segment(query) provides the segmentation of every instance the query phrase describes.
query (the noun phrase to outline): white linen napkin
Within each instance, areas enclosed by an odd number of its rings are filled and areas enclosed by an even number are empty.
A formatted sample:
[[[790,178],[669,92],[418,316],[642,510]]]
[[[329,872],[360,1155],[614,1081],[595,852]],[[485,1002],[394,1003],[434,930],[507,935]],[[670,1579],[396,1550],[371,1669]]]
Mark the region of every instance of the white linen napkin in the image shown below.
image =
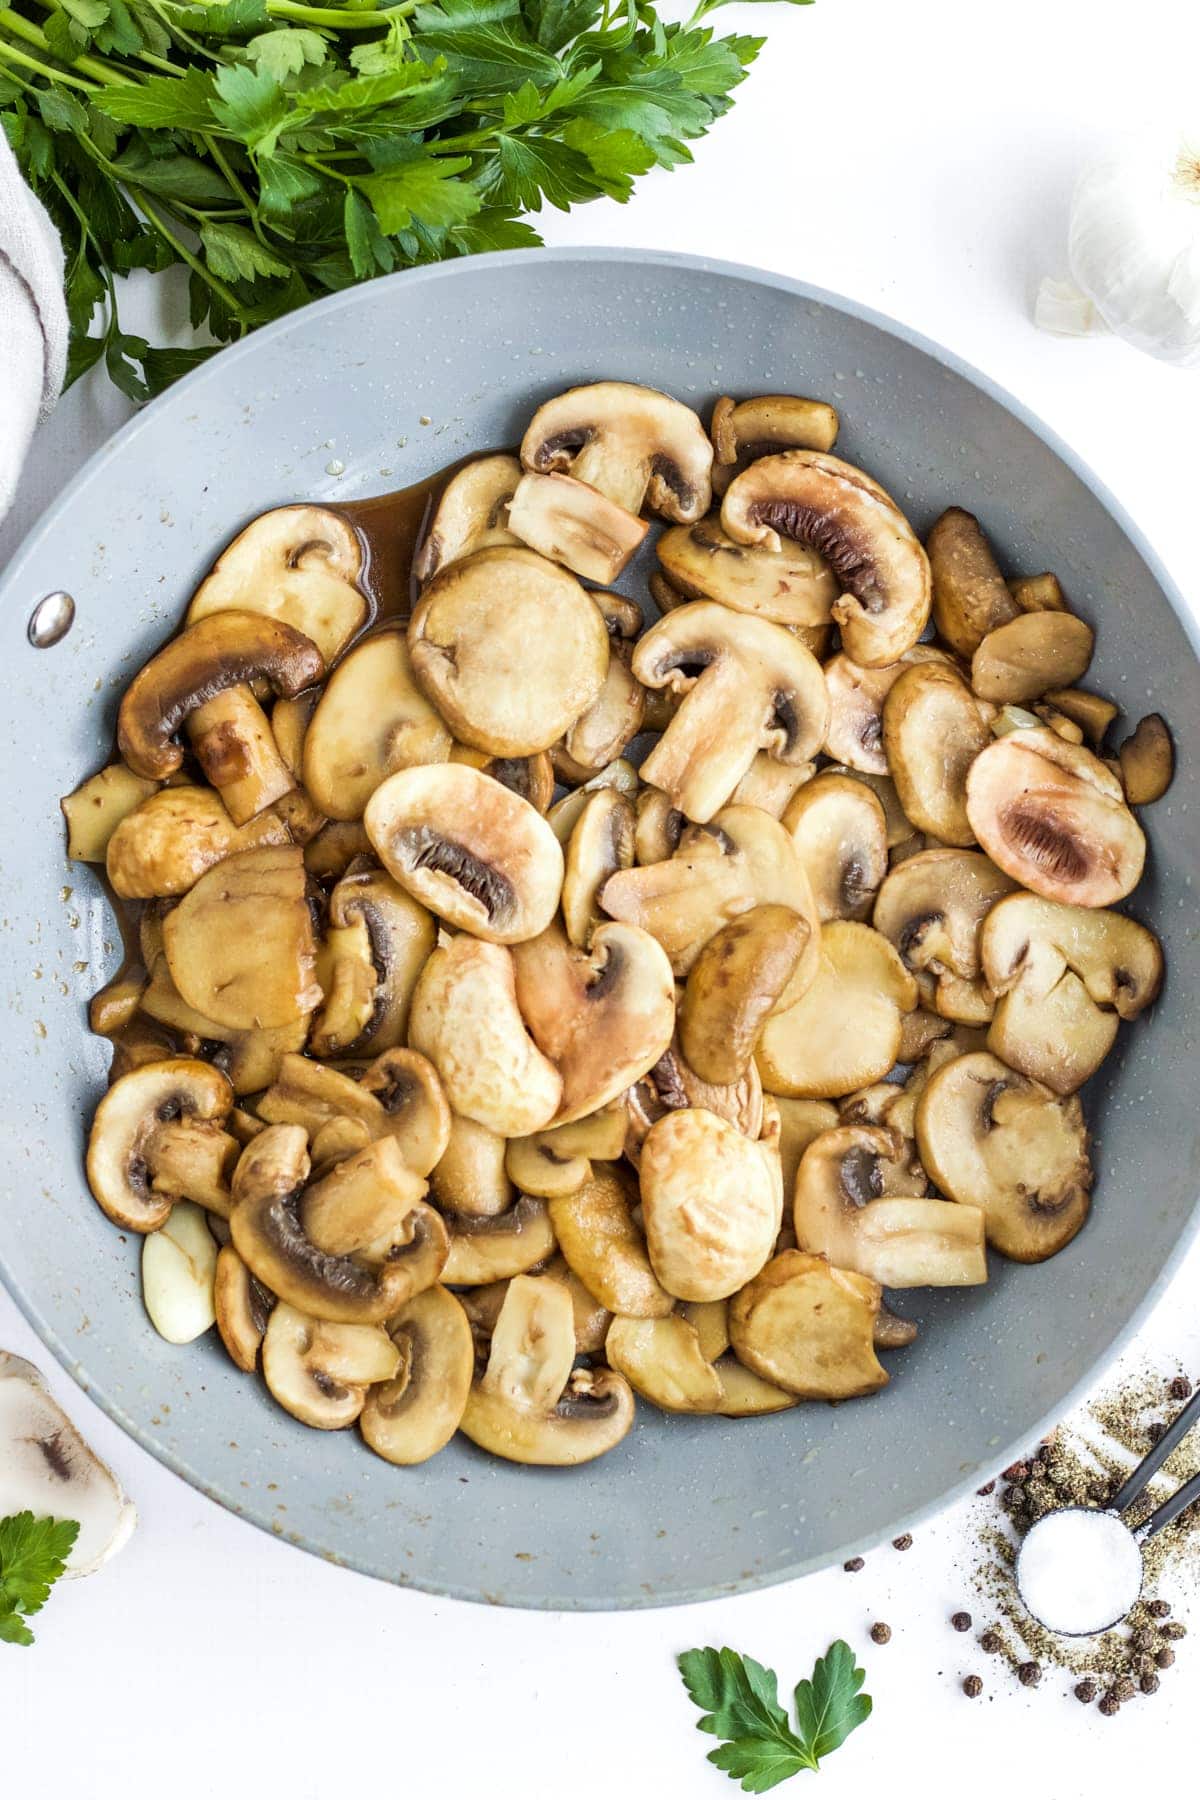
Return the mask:
[[[0,519],[11,504],[37,419],[51,410],[62,386],[66,366],[68,326],[63,290],[63,255],[58,236],[44,208],[24,183],[5,135],[0,130]]]

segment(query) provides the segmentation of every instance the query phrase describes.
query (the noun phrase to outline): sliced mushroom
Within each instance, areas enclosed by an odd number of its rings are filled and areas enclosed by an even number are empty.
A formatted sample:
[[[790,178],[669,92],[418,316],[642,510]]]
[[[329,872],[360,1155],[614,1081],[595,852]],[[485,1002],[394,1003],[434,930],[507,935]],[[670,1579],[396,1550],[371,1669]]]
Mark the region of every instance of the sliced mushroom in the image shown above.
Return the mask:
[[[945,1040],[953,1030],[953,1021],[919,1006],[916,1011],[905,1015],[902,1024],[901,1041],[897,1056],[899,1063],[913,1063],[924,1057],[935,1043]]]
[[[186,1058],[172,1058],[136,1068],[116,1079],[96,1108],[88,1143],[87,1174],[92,1193],[110,1219],[130,1231],[153,1232],[164,1224],[177,1201],[186,1197],[225,1215],[230,1209],[230,1177],[239,1152],[237,1141],[223,1128],[234,1101],[232,1087],[224,1075],[209,1064]]]
[[[511,1282],[493,1332],[488,1363],[482,1378],[473,1383],[461,1423],[462,1432],[480,1447],[509,1460],[530,1464],[569,1466],[589,1461],[613,1448],[627,1433],[634,1415],[633,1393],[623,1378],[607,1368],[574,1370],[574,1322],[570,1292],[560,1283],[545,1277],[518,1276]]]
[[[687,1319],[675,1313],[659,1318],[614,1318],[604,1344],[608,1361],[640,1395],[666,1411],[695,1414],[717,1413],[723,1394],[721,1376],[704,1355],[696,1329]]]
[[[839,1123],[838,1109],[829,1102],[776,1096],[772,1099],[780,1119],[780,1138],[779,1147],[785,1199],[789,1200],[794,1192],[796,1174],[802,1157],[811,1142],[822,1133],[832,1129]]]
[[[980,946],[984,975],[998,999],[987,1048],[1013,1068],[1062,1094],[1072,1093],[1095,1072],[1114,1041],[1119,1019],[1134,1019],[1157,997],[1164,969],[1160,946],[1152,933],[1132,919],[1108,910],[1067,906],[1020,892],[994,908],[983,927]]]
[[[264,1333],[275,1301],[273,1296],[252,1274],[231,1243],[218,1252],[214,1288],[214,1300],[217,1328],[227,1351],[237,1367],[250,1374],[256,1370]]]
[[[683,524],[698,519],[709,509],[713,450],[700,420],[690,408],[658,390],[622,382],[607,381],[569,390],[540,407],[529,424],[520,448],[524,468],[538,472],[568,472],[633,515],[647,511]]]
[[[811,885],[818,918],[823,922],[837,918],[866,919],[888,866],[887,825],[882,804],[869,787],[849,776],[824,772],[802,787],[789,803],[782,818],[785,828],[790,832]]]
[[[315,1056],[373,1056],[404,1042],[413,991],[421,970],[434,948],[436,933],[431,914],[382,870],[368,867],[347,873],[330,894],[327,927],[317,958],[317,977],[324,992],[324,1002],[312,1021],[311,1050]]]
[[[147,984],[145,974],[126,974],[122,973],[92,996],[88,1009],[89,1029],[98,1036],[115,1037],[125,1030],[138,1012]]]
[[[110,838],[126,818],[157,790],[157,782],[136,775],[121,763],[114,763],[101,770],[59,802],[68,828],[67,855],[71,860],[105,863]]]
[[[152,961],[150,979],[141,998],[141,1013],[191,1040],[221,1046],[213,1053],[213,1061],[228,1079],[236,1096],[257,1093],[276,1079],[281,1059],[304,1048],[308,1027],[307,1014],[289,1025],[270,1029],[239,1030],[220,1024],[200,1013],[186,1003],[172,980],[165,955],[160,949]],[[149,1060],[159,1060],[173,1051],[159,1048]]]
[[[396,1048],[381,1054],[362,1071],[360,1079],[298,1055],[283,1055],[276,1079],[257,1102],[257,1114],[265,1123],[302,1125],[315,1149],[320,1138],[328,1145],[330,1125],[354,1125],[356,1132],[344,1134],[345,1142],[357,1148],[384,1137],[396,1137],[407,1165],[420,1178],[429,1175],[447,1150],[452,1117],[433,1064],[414,1051]]]
[[[774,1257],[729,1304],[729,1324],[732,1346],[739,1360],[762,1378],[804,1399],[839,1400],[874,1393],[890,1379],[875,1355],[872,1337],[881,1302],[880,1284],[860,1274],[832,1267],[824,1257],[790,1249]]]
[[[906,669],[889,691],[883,709],[884,744],[888,765],[905,813],[919,830],[931,833],[949,845],[969,845],[976,840],[965,799],[967,777],[974,761],[993,741],[986,719],[970,689],[951,667],[935,663],[925,663]]]
[[[645,522],[586,483],[564,473],[524,472],[507,511],[510,526],[524,547],[588,580],[605,585],[615,581],[641,546],[649,529]]]
[[[595,701],[580,715],[553,752],[555,769],[564,781],[587,781],[625,752],[646,724],[647,692],[631,673],[632,646],[622,642],[613,644],[603,685]]]
[[[291,841],[283,821],[267,812],[241,826],[235,825],[217,792],[186,784],[155,790],[118,824],[109,840],[106,856],[106,872],[115,892],[124,899],[146,899],[185,893],[205,871],[232,853],[262,845],[280,845]]]
[[[541,814],[546,814],[552,802],[555,785],[554,767],[546,751],[525,757],[495,757],[466,745],[454,744],[448,760],[476,768],[531,804]]]
[[[821,927],[818,971],[808,987],[790,986],[763,1027],[755,1055],[765,1090],[797,1098],[839,1097],[884,1076],[894,1064],[900,1040],[902,1016],[917,1005],[917,984],[890,943],[877,931],[853,921],[833,921]]]
[[[297,1215],[304,1233],[318,1249],[374,1266],[389,1261],[411,1237],[410,1216],[424,1198],[428,1184],[409,1167],[397,1138],[388,1136],[354,1149],[328,1167],[305,1189],[298,1202]],[[436,1265],[428,1279],[433,1279],[445,1258],[446,1238],[434,1228],[424,1235],[429,1262]],[[428,1280],[414,1281],[411,1292],[428,1285]]]
[[[395,1465],[408,1466],[424,1462],[443,1448],[456,1431],[466,1405],[475,1365],[471,1328],[460,1302],[442,1286],[435,1285],[407,1302],[387,1324],[388,1335],[399,1353],[399,1367],[394,1377],[371,1388],[359,1420],[362,1436],[373,1451]]]
[[[688,822],[684,814],[674,807],[669,797],[657,789],[647,786],[636,796],[635,861],[638,866],[644,867],[667,860],[675,853]]]
[[[519,1275],[545,1262],[556,1250],[556,1237],[545,1201],[522,1195],[505,1214],[486,1217],[447,1213],[447,1222],[451,1230],[450,1253],[442,1275],[446,1284],[472,1286],[491,1283]]]
[[[697,823],[709,820],[727,801],[761,749],[785,764],[802,765],[822,746],[828,721],[828,701],[819,663],[789,632],[769,621],[733,614],[715,602],[702,601],[677,609],[649,629],[634,651],[633,672],[649,688],[667,687],[684,696],[683,704],[642,766],[643,779],[666,792],[677,807]]]
[[[1110,700],[1082,689],[1071,688],[1051,690],[1046,696],[1047,701],[1080,726],[1092,749],[1098,751],[1108,730],[1120,709]]]
[[[965,799],[972,829],[993,861],[1020,883],[1047,898],[1084,906],[1108,906],[1131,892],[1141,876],[1145,855],[1145,837],[1125,802],[1122,785],[1098,758],[1081,746],[1068,744],[1047,728],[1013,731],[984,749],[970,768]]]
[[[738,542],[723,529],[717,512],[694,524],[676,526],[665,532],[658,542],[657,553],[676,606],[687,600],[707,599],[782,625],[811,627],[827,625],[840,589],[832,572],[819,555],[807,548],[788,541],[775,550],[765,545]]]
[[[1094,644],[1094,631],[1082,620],[1067,611],[1027,612],[987,633],[973,654],[971,666],[971,684],[978,697],[997,703],[1021,703],[1040,698],[1051,689],[1069,687],[1084,674],[1091,660]]]
[[[361,818],[371,797],[388,776],[406,768],[446,762],[453,742],[445,721],[419,688],[402,628],[388,627],[372,635],[347,655],[330,676],[304,739],[303,760],[304,786],[328,817],[346,821]]]
[[[306,870],[319,881],[336,881],[343,876],[358,857],[373,856],[374,851],[361,820],[350,821],[328,821],[304,846],[304,859]]]
[[[793,1222],[798,1249],[823,1255],[838,1269],[854,1270],[892,1288],[977,1285],[987,1281],[983,1212],[978,1208],[924,1197],[924,1185],[886,1192],[880,1165],[885,1161],[902,1168],[903,1143],[898,1134],[883,1127],[852,1124],[823,1133],[804,1151],[794,1189]]]
[[[527,1135],[546,1126],[558,1110],[564,1087],[560,1072],[531,1036],[521,1012],[512,954],[502,946],[480,942],[462,933],[434,951],[417,982],[410,1011],[409,1044],[429,1058],[438,1072],[453,1110],[505,1137]]]
[[[454,1113],[446,1147],[430,1178],[434,1199],[445,1213],[477,1218],[494,1218],[509,1211],[516,1199],[514,1184],[506,1172],[506,1141],[504,1137],[471,1119]]]
[[[413,577],[423,587],[441,568],[481,548],[512,547],[521,541],[506,524],[507,509],[521,479],[521,465],[515,456],[499,453],[472,460],[456,472],[443,489],[432,518],[413,562]]]
[[[549,808],[546,818],[560,843],[565,846],[589,795],[600,788],[613,787],[632,799],[639,791],[639,773],[627,759],[618,758],[578,788],[566,794]]]
[[[691,1109],[670,1112],[652,1126],[641,1148],[639,1172],[647,1242],[653,1270],[667,1292],[686,1300],[718,1300],[734,1293],[758,1272],[770,1256],[782,1218],[782,1190],[778,1151],[773,1141],[751,1142],[725,1120],[709,1112]]]
[[[510,1140],[504,1152],[504,1167],[510,1181],[524,1192],[548,1199],[576,1193],[592,1176],[593,1159],[597,1162],[616,1161],[623,1153],[627,1128],[626,1112],[622,1099],[584,1118],[525,1137]]]
[[[1065,596],[1058,578],[1053,572],[1047,572],[1040,575],[1011,579],[1006,583],[1013,598],[1024,613],[1055,612],[1068,610]]]
[[[331,664],[366,621],[369,605],[358,584],[363,570],[363,547],[350,524],[333,511],[308,504],[273,509],[259,516],[230,543],[192,598],[186,624],[235,609],[260,613],[301,631],[316,644],[326,662]]]
[[[1060,1097],[1047,1087],[1016,1072],[985,1051],[952,1059],[931,1077],[917,1106],[916,1129],[921,1158],[939,1187],[951,1199],[983,1208],[990,1246],[1019,1262],[1038,1262],[1058,1253],[1077,1233],[1086,1219],[1093,1176],[1082,1110],[1077,1097]]]
[[[1174,771],[1174,751],[1171,736],[1161,715],[1154,713],[1143,718],[1131,736],[1122,743],[1118,752],[1121,778],[1128,803],[1139,806],[1153,803],[1164,795],[1171,783]]]
[[[713,473],[713,492],[722,494],[736,474],[760,457],[796,447],[828,453],[833,447],[839,431],[839,416],[833,407],[824,402],[797,396],[772,394],[756,396],[737,403],[727,396],[717,400],[712,414],[711,431],[715,454]]]
[[[879,800],[884,812],[889,853],[893,854],[901,846],[913,839],[914,827],[903,810],[894,783],[889,776],[872,774],[835,763],[821,773],[845,775],[869,787]]]
[[[832,657],[823,669],[830,705],[829,723],[823,748],[829,756],[857,772],[884,776],[888,775],[888,761],[883,742],[883,706],[888,694],[905,670],[920,662],[948,663],[945,653],[930,645],[916,644],[895,662],[874,668],[863,668],[843,653]]]
[[[644,1234],[633,1216],[638,1191],[628,1172],[616,1164],[597,1167],[577,1191],[549,1201],[549,1214],[563,1259],[597,1302],[610,1312],[630,1317],[664,1317],[674,1305],[652,1268]]]
[[[932,526],[927,541],[933,591],[933,616],[937,632],[959,655],[970,659],[986,635],[1021,615],[1021,606],[1009,591],[977,518],[960,508],[951,507]]]
[[[481,550],[444,568],[426,588],[408,626],[408,644],[416,680],[461,741],[498,756],[517,757],[547,750],[599,696],[609,662],[609,642],[602,618],[586,592],[570,574],[533,552],[521,548]]]
[[[192,749],[206,779],[216,788],[233,823],[240,826],[282,803],[295,788],[295,777],[280,754],[267,717],[249,686],[239,685],[224,688],[191,710],[185,723]]]
[[[906,1347],[915,1341],[918,1335],[918,1326],[913,1322],[902,1318],[890,1311],[886,1305],[882,1304],[876,1320],[873,1340],[876,1350],[891,1350]]]
[[[756,806],[778,818],[782,817],[794,795],[813,778],[817,765],[811,761],[795,766],[781,764],[765,752],[760,751],[732,792],[730,804]],[[684,815],[677,815],[682,824]]]
[[[490,942],[508,944],[536,936],[552,919],[562,890],[563,853],[551,825],[525,801],[485,775],[464,765],[447,764],[406,770],[390,777],[371,797],[364,820],[371,843],[390,875],[437,916]]]
[[[158,1335],[171,1344],[181,1345],[193,1342],[211,1328],[216,1319],[214,1289],[218,1251],[203,1210],[192,1202],[178,1201],[161,1228],[143,1237],[141,1264],[142,1295],[147,1314]]]
[[[808,547],[824,558],[844,592],[830,609],[848,655],[865,667],[894,662],[920,638],[930,612],[930,573],[926,556],[901,510],[882,487],[863,472],[838,458],[801,448],[762,458],[736,477],[725,494],[721,514],[722,527],[735,541],[778,549],[785,538]]]
[[[635,814],[631,802],[614,788],[593,791],[579,817],[567,846],[562,894],[562,911],[568,937],[575,946],[588,947],[595,929],[603,923],[597,897],[611,874],[633,866],[635,845]]]
[[[1013,890],[1014,882],[980,853],[963,850],[941,849],[918,852],[890,873],[879,890],[873,920],[875,928],[895,946],[907,968],[919,976],[932,977],[933,987],[928,999],[940,1014],[968,1023],[986,1023],[992,1016],[992,996],[981,979],[980,934],[983,923],[996,903]]]
[[[164,920],[164,946],[171,977],[185,1001],[206,1017],[236,1030],[287,1026],[311,1012],[323,997],[315,979],[316,950],[300,846],[266,846],[230,855],[203,875]]]
[[[679,1014],[680,1043],[687,1061],[703,1081],[722,1087],[736,1083],[750,1063],[764,1021],[790,984],[815,932],[808,921],[789,908],[766,903],[738,916],[708,940],[690,972]],[[815,958],[808,954],[807,965],[815,974]]]
[[[393,1379],[401,1362],[398,1351],[381,1326],[329,1321],[309,1316],[286,1302],[274,1306],[261,1344],[263,1374],[269,1391],[283,1408],[303,1423],[317,1429],[332,1430],[351,1426],[362,1412],[369,1387]]]

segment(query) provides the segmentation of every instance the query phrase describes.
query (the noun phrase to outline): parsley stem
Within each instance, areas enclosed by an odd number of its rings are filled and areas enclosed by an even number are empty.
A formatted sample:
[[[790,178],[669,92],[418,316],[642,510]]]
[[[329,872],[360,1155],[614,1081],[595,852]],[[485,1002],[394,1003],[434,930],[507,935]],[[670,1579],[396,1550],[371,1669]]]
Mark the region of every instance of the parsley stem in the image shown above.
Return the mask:
[[[137,60],[163,73],[177,76],[180,72],[177,65],[146,51],[137,51],[132,53]],[[60,0],[34,0],[42,9],[50,13],[65,13],[70,17],[66,8],[61,5]],[[80,56],[72,66],[86,68],[89,64],[93,71],[107,69],[108,65],[88,56]],[[48,40],[43,37],[42,41],[48,45]]]
[[[0,59],[30,70],[59,84],[73,87],[88,95],[97,91],[92,83],[46,65],[8,43],[0,41]],[[2,12],[0,16],[0,30],[13,19],[12,13]]]
[[[34,23],[12,10],[5,10],[0,16],[0,21],[7,30],[51,56],[56,55],[43,31]],[[71,67],[105,86],[137,86],[136,81],[131,77],[112,69],[103,61],[87,56],[79,56]],[[46,67],[41,70],[55,81],[84,87],[85,91],[90,91],[85,85],[57,68]]]
[[[419,0],[405,0],[400,4],[376,10],[323,8],[302,4],[297,0],[267,0],[266,10],[270,15],[345,30],[362,30],[375,29],[390,22],[393,18],[405,18],[416,10]]]
[[[144,192],[136,190],[138,208],[151,225],[174,251],[179,259],[207,284],[236,317],[240,315],[241,303],[230,288],[210,271],[202,260],[191,252],[168,228],[147,203]]]
[[[269,248],[260,223],[257,204],[242,182],[215,138],[210,133],[203,133],[200,138],[204,145],[249,216],[253,230],[265,248]]]

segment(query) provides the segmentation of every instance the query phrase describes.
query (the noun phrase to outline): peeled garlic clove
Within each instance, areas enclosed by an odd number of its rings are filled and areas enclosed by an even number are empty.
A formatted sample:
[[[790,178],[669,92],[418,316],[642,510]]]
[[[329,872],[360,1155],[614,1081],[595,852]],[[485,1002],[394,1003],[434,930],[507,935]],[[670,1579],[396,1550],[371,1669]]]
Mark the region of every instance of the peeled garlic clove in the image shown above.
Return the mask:
[[[90,1574],[123,1547],[136,1523],[136,1510],[111,1471],[93,1453],[46,1387],[39,1369],[21,1357],[0,1350],[0,1518],[28,1510],[36,1516],[79,1521],[80,1531],[66,1563],[67,1577]]]
[[[142,1258],[142,1283],[144,1304],[151,1321],[161,1337],[174,1344],[188,1344],[208,1330],[216,1321],[214,1289],[218,1248],[210,1232],[203,1209],[191,1202],[181,1201],[175,1205],[163,1227],[144,1238]]]
[[[1048,276],[1043,278],[1038,290],[1034,312],[1034,323],[1041,329],[1055,335],[1077,337],[1095,334],[1104,330],[1104,323],[1091,299],[1071,281],[1056,279]]]

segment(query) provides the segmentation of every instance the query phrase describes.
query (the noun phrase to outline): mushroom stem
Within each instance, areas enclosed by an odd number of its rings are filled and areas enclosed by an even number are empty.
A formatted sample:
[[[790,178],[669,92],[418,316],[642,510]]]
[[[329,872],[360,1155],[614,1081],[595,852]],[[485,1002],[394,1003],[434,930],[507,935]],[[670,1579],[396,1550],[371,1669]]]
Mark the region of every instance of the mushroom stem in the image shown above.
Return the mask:
[[[144,1153],[153,1192],[191,1200],[223,1218],[229,1218],[232,1205],[230,1182],[241,1148],[238,1141],[215,1121],[186,1116],[160,1125],[147,1142]]]
[[[195,709],[187,720],[187,733],[206,777],[217,788],[234,823],[240,826],[289,793],[297,784],[279,752],[267,717],[247,684],[226,689]]]

